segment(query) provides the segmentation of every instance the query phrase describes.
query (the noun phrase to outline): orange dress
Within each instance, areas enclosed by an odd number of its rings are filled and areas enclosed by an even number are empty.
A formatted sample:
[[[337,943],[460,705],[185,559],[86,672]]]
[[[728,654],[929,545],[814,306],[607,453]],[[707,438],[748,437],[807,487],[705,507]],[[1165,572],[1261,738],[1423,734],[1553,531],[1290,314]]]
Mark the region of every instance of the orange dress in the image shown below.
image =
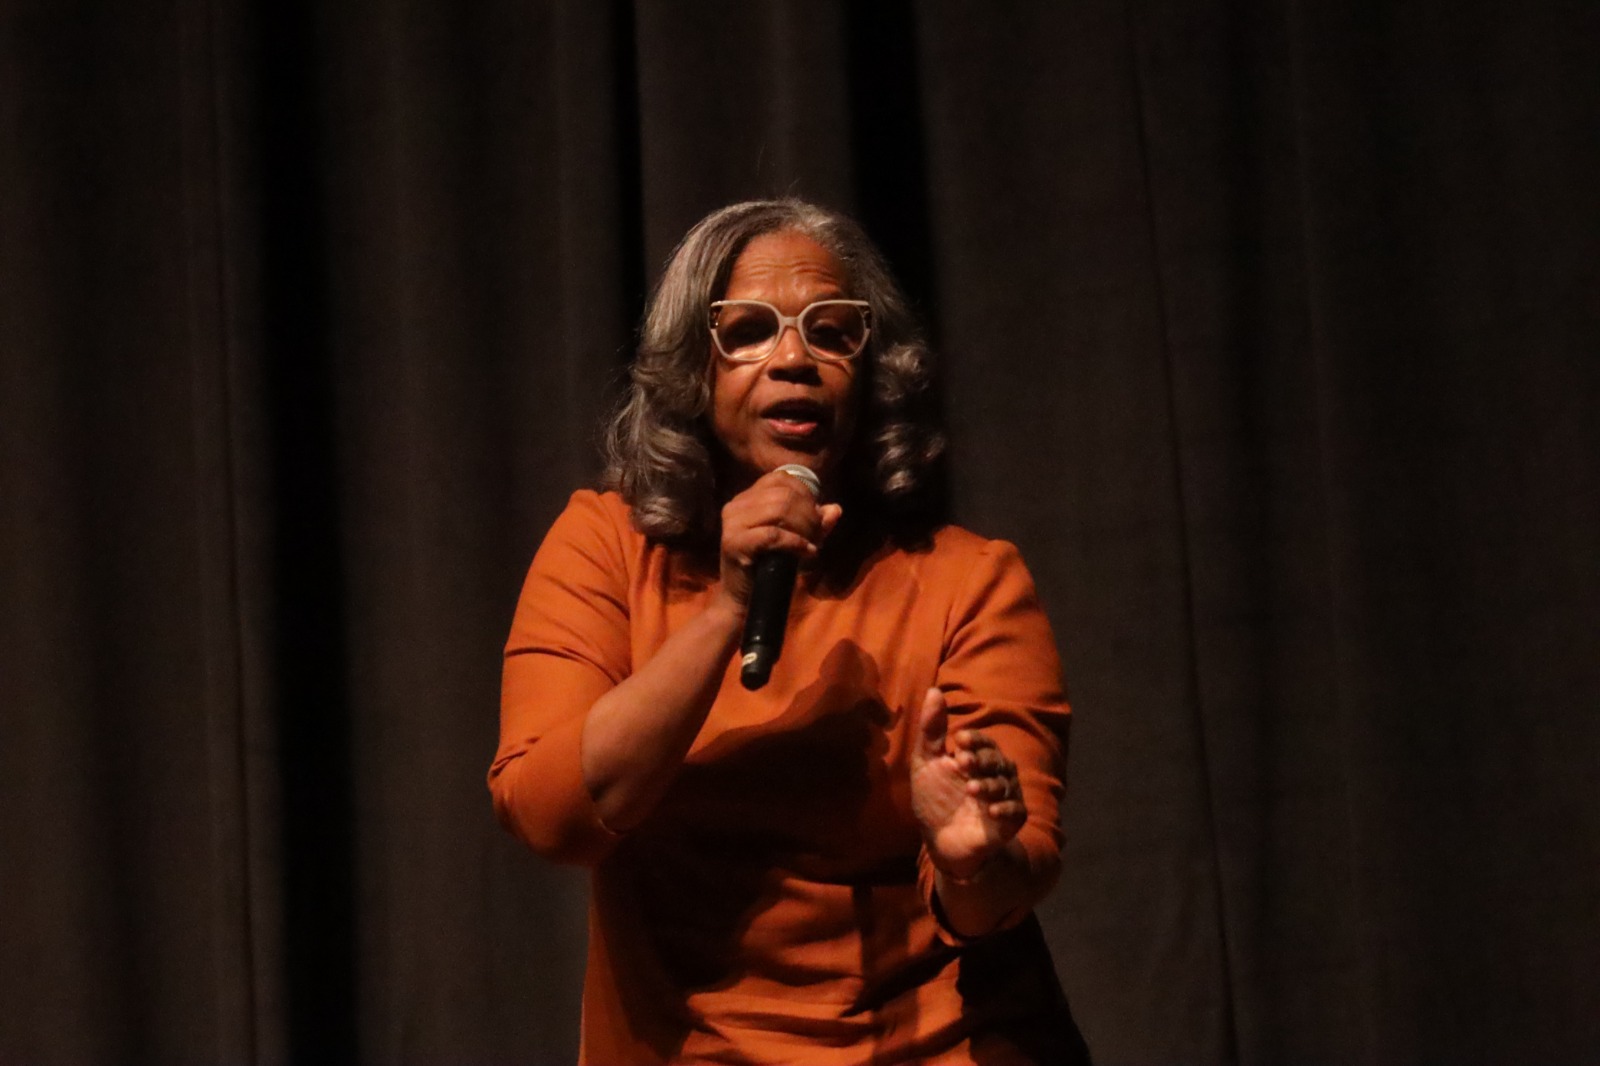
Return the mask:
[[[1029,901],[991,935],[966,942],[943,927],[910,802],[908,759],[923,693],[935,684],[946,693],[952,728],[983,728],[1017,764],[1030,816],[1018,835],[1031,864],[1035,902],[1052,887],[1060,864],[1059,813],[1067,716],[1054,643],[1028,573],[1013,546],[946,526],[923,551],[880,545],[842,580],[803,571],[795,593],[784,650],[766,688],[750,693],[739,684],[736,655],[678,778],[645,823],[622,835],[601,823],[580,772],[580,739],[587,710],[706,605],[718,579],[685,555],[637,534],[618,495],[579,491],[554,525],[529,569],[506,649],[500,745],[489,778],[502,823],[540,855],[591,867],[590,938],[582,1023],[583,1061],[598,1066],[651,1063],[1019,1063],[1064,1061],[1077,1039]]]

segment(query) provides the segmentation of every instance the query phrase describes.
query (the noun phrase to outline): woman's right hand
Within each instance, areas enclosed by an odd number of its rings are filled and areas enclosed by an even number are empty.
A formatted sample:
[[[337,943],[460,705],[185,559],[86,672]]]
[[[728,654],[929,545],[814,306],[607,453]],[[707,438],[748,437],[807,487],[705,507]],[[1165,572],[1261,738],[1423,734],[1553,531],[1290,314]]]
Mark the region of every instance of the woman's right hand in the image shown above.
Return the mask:
[[[631,829],[648,815],[670,784],[703,723],[724,678],[730,654],[736,649],[750,592],[749,563],[759,552],[789,551],[809,560],[843,513],[838,504],[818,504],[804,484],[789,474],[774,470],[729,501],[722,513],[722,586],[710,606],[679,627],[642,666],[597,700],[585,718],[581,749],[583,777],[602,823],[616,832]]]
[[[795,553],[803,562],[814,558],[843,513],[839,503],[818,503],[807,486],[796,477],[779,469],[769,472],[726,503],[721,512],[721,596],[730,601],[741,613],[747,608],[750,592],[750,565],[758,554],[775,551]]]

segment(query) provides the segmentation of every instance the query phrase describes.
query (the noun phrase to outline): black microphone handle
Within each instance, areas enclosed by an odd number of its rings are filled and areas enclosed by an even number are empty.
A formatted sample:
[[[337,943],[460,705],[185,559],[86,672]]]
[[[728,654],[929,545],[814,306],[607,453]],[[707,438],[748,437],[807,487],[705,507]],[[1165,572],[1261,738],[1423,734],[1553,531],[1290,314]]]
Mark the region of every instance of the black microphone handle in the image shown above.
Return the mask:
[[[748,690],[756,690],[765,685],[781,651],[789,607],[798,570],[798,557],[792,553],[769,552],[756,555],[752,565],[752,584],[741,648],[741,681]],[[800,464],[786,464],[775,468],[799,481],[815,499],[821,495],[820,480],[814,471]]]
[[[798,570],[798,556],[785,552],[768,552],[757,555],[752,566],[752,585],[741,647],[741,682],[748,691],[758,689],[766,684],[781,651],[791,598]]]

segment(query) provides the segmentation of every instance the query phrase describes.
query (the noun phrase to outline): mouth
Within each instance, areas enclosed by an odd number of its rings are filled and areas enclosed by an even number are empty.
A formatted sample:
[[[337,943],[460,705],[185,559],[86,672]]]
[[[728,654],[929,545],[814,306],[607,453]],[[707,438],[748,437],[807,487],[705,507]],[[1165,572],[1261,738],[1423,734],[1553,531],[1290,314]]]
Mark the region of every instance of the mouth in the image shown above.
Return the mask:
[[[825,432],[830,421],[830,411],[825,405],[809,399],[791,398],[774,403],[762,409],[760,415],[771,433],[781,440],[800,441],[813,441]]]

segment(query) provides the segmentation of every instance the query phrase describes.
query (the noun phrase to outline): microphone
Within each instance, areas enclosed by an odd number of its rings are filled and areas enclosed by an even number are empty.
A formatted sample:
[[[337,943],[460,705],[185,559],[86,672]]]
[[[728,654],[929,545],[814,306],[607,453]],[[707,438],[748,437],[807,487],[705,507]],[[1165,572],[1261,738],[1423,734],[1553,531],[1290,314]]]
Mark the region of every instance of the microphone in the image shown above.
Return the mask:
[[[765,686],[781,651],[790,603],[798,569],[798,556],[788,552],[765,552],[756,556],[752,566],[752,586],[741,646],[741,680],[746,690],[755,690]],[[817,498],[821,492],[820,482],[813,470],[798,464],[785,464],[777,469],[799,480]]]

